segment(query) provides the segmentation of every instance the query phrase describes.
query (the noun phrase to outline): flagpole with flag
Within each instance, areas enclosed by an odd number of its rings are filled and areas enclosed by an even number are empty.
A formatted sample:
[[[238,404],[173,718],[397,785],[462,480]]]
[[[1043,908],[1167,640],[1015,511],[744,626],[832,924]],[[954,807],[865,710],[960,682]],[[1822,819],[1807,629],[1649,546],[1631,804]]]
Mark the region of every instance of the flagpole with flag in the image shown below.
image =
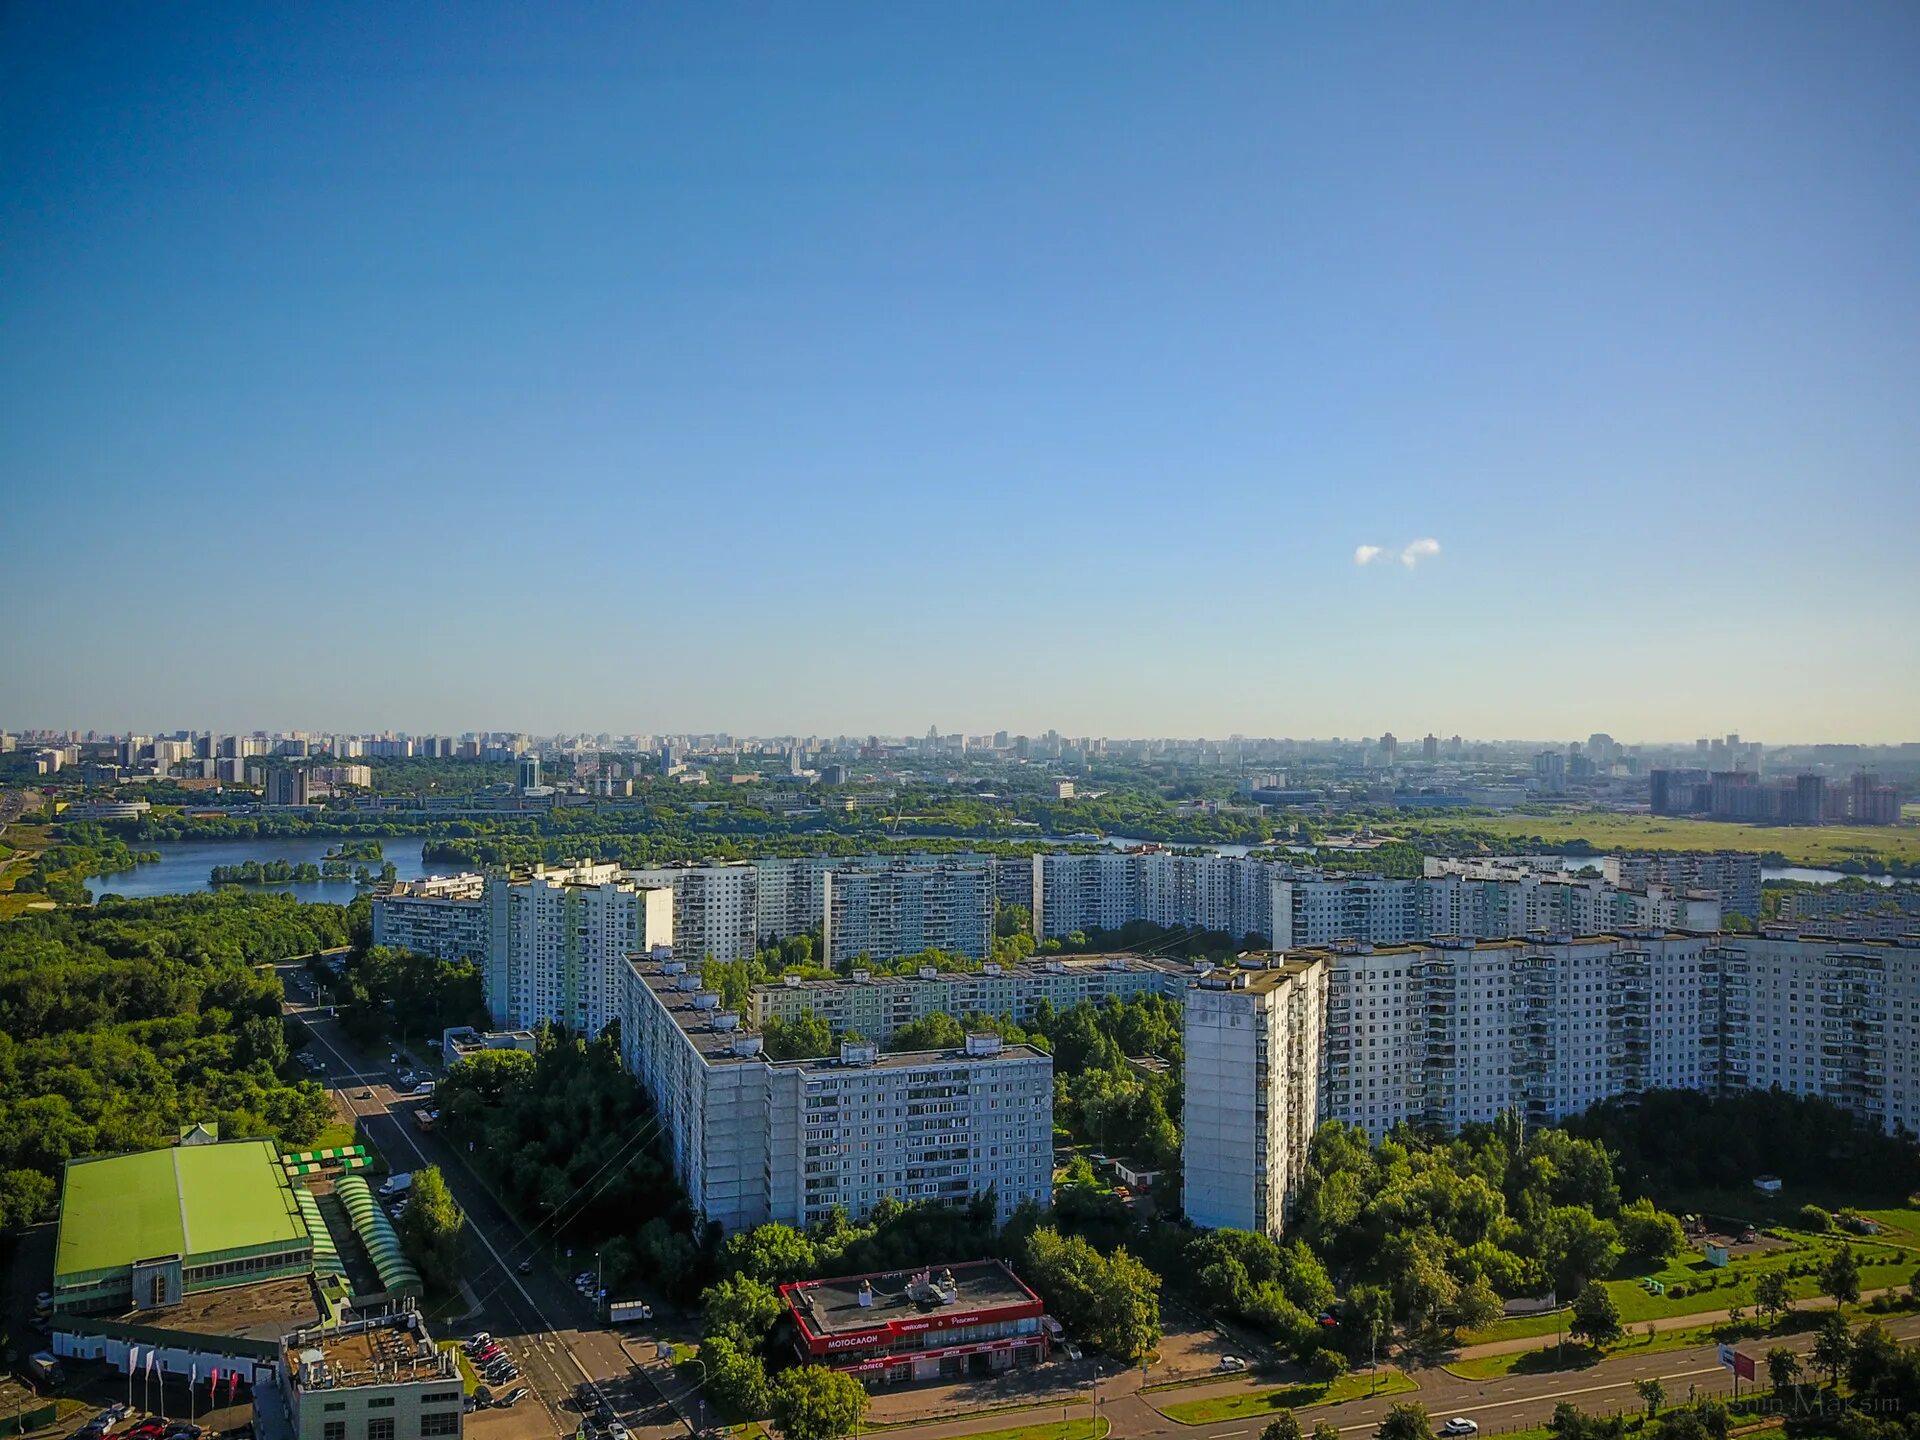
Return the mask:
[[[129,1343],[127,1354],[128,1395],[127,1404],[130,1412],[132,1408],[132,1379],[138,1365],[138,1347]]]
[[[151,1400],[151,1387],[157,1360],[157,1347],[151,1347],[147,1350],[143,1383],[143,1407],[152,1413]],[[161,1401],[164,1406],[164,1385],[162,1385]]]
[[[220,1376],[220,1369],[217,1365],[211,1369],[209,1383],[209,1405],[210,1411],[218,1406],[217,1394]]]
[[[197,1386],[198,1372],[197,1361],[190,1367],[189,1391],[190,1423],[197,1421]]]

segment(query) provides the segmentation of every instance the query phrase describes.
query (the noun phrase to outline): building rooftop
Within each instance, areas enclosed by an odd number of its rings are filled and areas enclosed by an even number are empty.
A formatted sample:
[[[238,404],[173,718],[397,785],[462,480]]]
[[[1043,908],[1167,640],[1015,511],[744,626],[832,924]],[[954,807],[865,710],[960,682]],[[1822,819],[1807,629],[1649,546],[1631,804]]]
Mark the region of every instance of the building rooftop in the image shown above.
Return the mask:
[[[404,1313],[349,1323],[339,1329],[301,1329],[283,1337],[288,1373],[298,1388],[308,1390],[396,1384],[459,1378],[454,1353],[437,1348],[418,1313]]]
[[[121,1322],[174,1331],[277,1342],[290,1330],[320,1324],[325,1313],[311,1277],[289,1277],[186,1295],[179,1303],[171,1306],[130,1311],[114,1318]]]
[[[56,1278],[117,1268],[139,1260],[171,1255],[202,1256],[309,1241],[308,1234],[271,1140],[241,1140],[183,1145],[129,1154],[72,1161],[66,1166],[55,1268]]]
[[[997,1259],[915,1270],[896,1271],[783,1285],[780,1292],[797,1322],[817,1337],[860,1333],[888,1323],[938,1315],[1040,1305],[1039,1297]]]
[[[1195,973],[1196,966],[1186,959],[1119,953],[1037,957],[1010,966],[988,961],[975,968],[962,970],[938,970],[930,967],[907,974],[857,972],[853,975],[828,978],[784,977],[755,986],[754,990],[777,991],[788,989],[818,991],[851,985],[970,984],[985,981],[1034,977],[1048,973],[1072,974],[1077,972],[1150,971],[1183,976]]]
[[[925,1064],[937,1059],[974,1060],[993,1058],[1036,1058],[1044,1053],[1029,1045],[1000,1045],[991,1054],[975,1053],[971,1040],[967,1049],[886,1053],[868,1045],[848,1047],[863,1052],[865,1057],[855,1061],[833,1056],[791,1061],[770,1061],[765,1057],[760,1036],[740,1028],[741,1015],[721,1009],[717,993],[700,988],[698,971],[664,953],[657,956],[636,953],[627,955],[627,963],[708,1064],[755,1063],[838,1071],[857,1065],[867,1068],[895,1068]]]

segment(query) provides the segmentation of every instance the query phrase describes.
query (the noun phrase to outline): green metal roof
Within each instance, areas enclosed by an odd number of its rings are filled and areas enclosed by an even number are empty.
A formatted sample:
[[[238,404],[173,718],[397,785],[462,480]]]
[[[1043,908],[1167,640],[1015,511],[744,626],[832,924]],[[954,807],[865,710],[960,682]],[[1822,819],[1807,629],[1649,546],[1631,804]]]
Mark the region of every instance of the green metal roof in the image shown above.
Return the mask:
[[[310,1238],[270,1140],[248,1140],[172,1147],[125,1155],[73,1161],[66,1166],[55,1277],[116,1269],[142,1259],[179,1254],[190,1260],[230,1252],[294,1246]]]
[[[363,1177],[354,1173],[343,1177],[334,1188],[389,1295],[420,1295],[424,1292],[420,1276],[408,1258],[386,1214],[379,1206]]]

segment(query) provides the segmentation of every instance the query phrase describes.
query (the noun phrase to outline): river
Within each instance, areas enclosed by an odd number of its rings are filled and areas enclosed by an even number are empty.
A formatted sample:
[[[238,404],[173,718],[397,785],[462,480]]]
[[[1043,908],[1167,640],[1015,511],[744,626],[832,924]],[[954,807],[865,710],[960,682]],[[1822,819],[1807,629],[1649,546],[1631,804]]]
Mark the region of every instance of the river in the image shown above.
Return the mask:
[[[319,864],[329,848],[340,842],[339,837],[294,837],[204,842],[178,841],[131,842],[132,848],[156,850],[162,858],[129,870],[94,876],[86,882],[96,898],[109,892],[129,899],[205,892],[213,889],[208,878],[214,866],[241,864],[250,860]],[[429,867],[423,859],[424,842],[417,837],[382,838],[385,858],[394,864],[399,879],[416,879],[431,873],[451,873],[462,867],[442,863]],[[291,893],[301,900],[346,904],[361,892],[351,880],[305,883],[283,882],[233,888]]]

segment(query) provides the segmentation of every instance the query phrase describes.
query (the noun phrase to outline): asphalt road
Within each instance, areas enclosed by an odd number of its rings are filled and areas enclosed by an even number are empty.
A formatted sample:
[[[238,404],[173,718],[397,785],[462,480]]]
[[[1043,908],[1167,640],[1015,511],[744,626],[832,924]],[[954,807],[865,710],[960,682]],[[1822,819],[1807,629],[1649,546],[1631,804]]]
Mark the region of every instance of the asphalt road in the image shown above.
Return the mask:
[[[395,1172],[436,1165],[466,1216],[472,1239],[465,1285],[481,1308],[463,1322],[462,1334],[488,1330],[506,1346],[531,1393],[526,1403],[538,1403],[556,1435],[572,1435],[581,1420],[571,1397],[583,1380],[600,1385],[625,1423],[645,1437],[685,1435],[687,1425],[659,1423],[659,1396],[647,1378],[664,1368],[654,1360],[654,1337],[630,1328],[617,1331],[597,1323],[597,1313],[559,1270],[546,1236],[533,1236],[492,1197],[470,1168],[465,1151],[438,1134],[418,1131],[412,1113],[423,1102],[399,1094],[388,1051],[365,1053],[326,1012],[303,999],[303,964],[281,966],[287,1013],[303,1021],[328,1069],[324,1079],[344,1107],[359,1118],[361,1131]],[[569,1274],[593,1268],[591,1254],[567,1262]],[[523,1260],[534,1262],[530,1275],[516,1273]]]

